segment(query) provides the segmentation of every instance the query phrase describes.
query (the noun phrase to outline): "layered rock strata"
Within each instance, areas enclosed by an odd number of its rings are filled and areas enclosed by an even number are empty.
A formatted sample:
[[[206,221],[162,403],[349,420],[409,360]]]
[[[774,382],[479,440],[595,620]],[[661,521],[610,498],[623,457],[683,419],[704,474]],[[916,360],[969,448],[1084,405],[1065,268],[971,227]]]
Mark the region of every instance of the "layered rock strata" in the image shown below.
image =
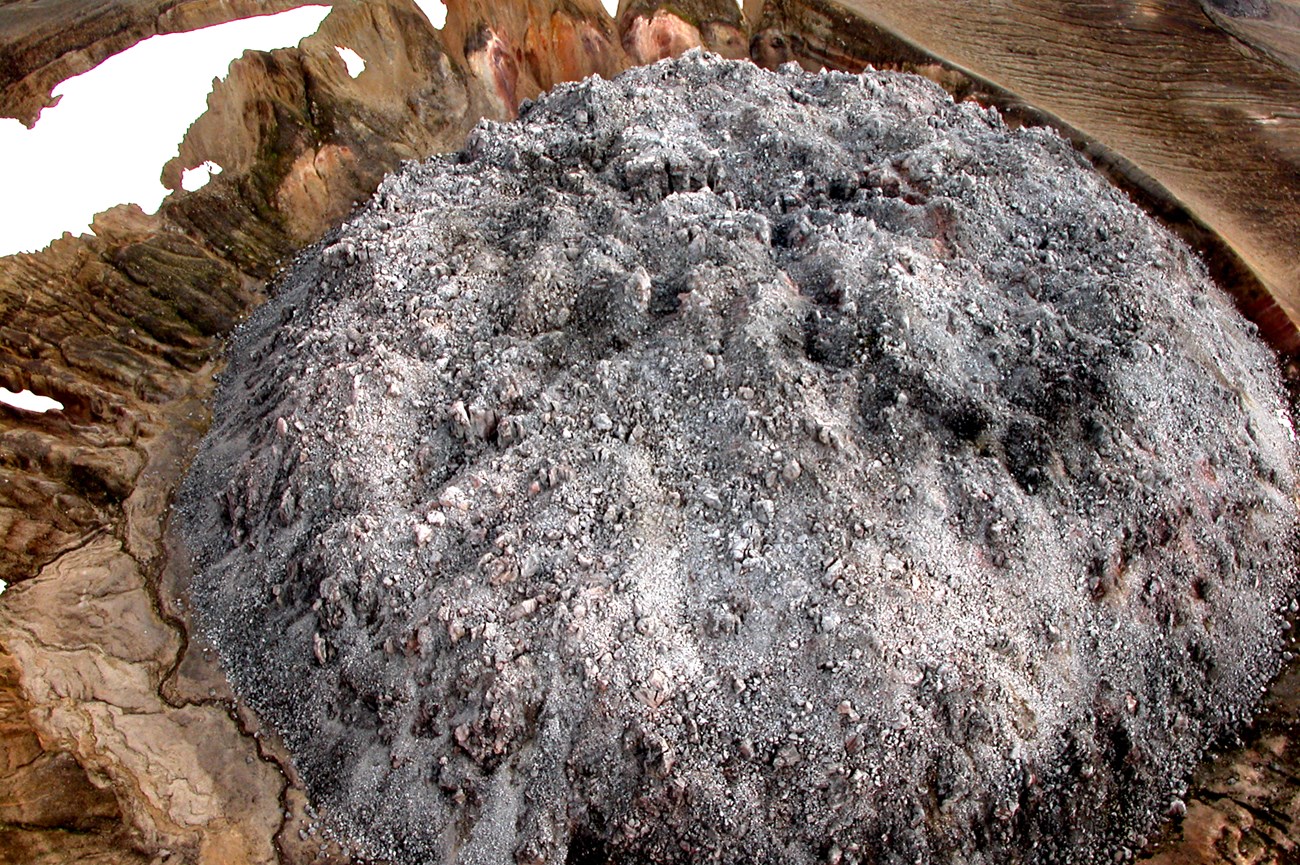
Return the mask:
[[[456,146],[474,121],[474,80],[449,64],[434,31],[413,4],[398,2],[339,4],[320,33],[299,48],[245,57],[210,100],[209,114],[192,130],[184,150],[227,159],[230,169],[198,193],[175,193],[154,217],[126,207],[97,217],[94,235],[59,240],[42,253],[0,260],[0,381],[15,391],[27,387],[63,402],[64,410],[40,416],[0,407],[0,578],[10,585],[0,598],[0,643],[3,647],[4,777],[0,781],[0,859],[17,862],[148,861],[164,854],[186,862],[279,862],[297,841],[281,832],[287,801],[283,775],[235,712],[223,681],[179,628],[185,601],[160,602],[160,583],[183,584],[184,574],[168,572],[163,537],[168,501],[190,446],[204,427],[218,340],[260,299],[262,282],[282,259],[336,221],[402,159]],[[338,43],[386,47],[372,53],[365,81],[349,78],[332,46]]]

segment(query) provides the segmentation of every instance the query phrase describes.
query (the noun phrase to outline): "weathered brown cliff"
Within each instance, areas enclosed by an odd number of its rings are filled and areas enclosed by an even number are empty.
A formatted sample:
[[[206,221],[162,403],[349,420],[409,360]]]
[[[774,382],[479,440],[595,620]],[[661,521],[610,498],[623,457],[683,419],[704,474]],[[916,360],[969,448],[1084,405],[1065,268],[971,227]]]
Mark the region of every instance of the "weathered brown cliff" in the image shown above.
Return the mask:
[[[433,29],[412,3],[341,3],[319,35],[296,49],[247,56],[211,100],[211,111],[187,138],[184,153],[219,158],[228,170],[200,192],[174,194],[156,217],[123,207],[98,218],[94,235],[60,240],[42,253],[0,259],[0,379],[13,388],[30,387],[63,401],[65,410],[38,416],[4,408],[0,423],[0,578],[12,584],[0,603],[0,702],[5,756],[0,766],[0,861],[146,861],[164,852],[190,862],[272,862],[282,857],[276,838],[284,822],[285,780],[232,712],[224,686],[198,654],[191,658],[178,619],[184,607],[160,607],[158,588],[164,574],[163,534],[168,500],[189,448],[201,432],[218,340],[254,303],[277,262],[334,224],[400,160],[455,147],[478,116],[470,110],[474,83],[450,64]],[[333,46],[342,43],[370,53],[366,77],[350,79]]]

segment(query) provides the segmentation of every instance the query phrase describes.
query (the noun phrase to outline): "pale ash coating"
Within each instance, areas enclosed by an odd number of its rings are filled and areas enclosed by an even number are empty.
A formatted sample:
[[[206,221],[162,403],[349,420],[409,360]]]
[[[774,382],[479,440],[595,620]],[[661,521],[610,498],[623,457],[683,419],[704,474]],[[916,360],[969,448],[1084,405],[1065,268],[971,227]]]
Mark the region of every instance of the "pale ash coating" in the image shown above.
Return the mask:
[[[403,863],[1089,863],[1106,861],[1156,827],[1210,738],[1246,718],[1280,659],[1282,616],[1293,583],[1295,446],[1271,359],[1186,249],[1095,176],[1065,143],[1046,130],[1008,130],[995,113],[952,100],[919,77],[801,73],[691,55],[619,77],[560,87],[509,125],[483,124],[460,155],[404,167],[341,232],[308,255],[233,343],[211,430],[180,498],[181,521],[199,560],[193,601],[238,690],[284,737],[319,809],[373,856]]]

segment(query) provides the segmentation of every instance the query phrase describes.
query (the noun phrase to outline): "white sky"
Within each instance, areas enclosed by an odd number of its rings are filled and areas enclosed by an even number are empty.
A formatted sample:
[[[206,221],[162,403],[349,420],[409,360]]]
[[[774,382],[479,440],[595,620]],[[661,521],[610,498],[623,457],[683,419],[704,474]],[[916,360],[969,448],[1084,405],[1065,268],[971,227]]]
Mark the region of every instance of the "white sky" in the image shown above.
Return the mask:
[[[437,29],[442,29],[445,24],[446,16],[447,12],[445,4],[442,0],[415,0],[416,5],[421,9],[432,24]],[[609,0],[602,0],[608,4]]]
[[[25,389],[17,393],[13,393],[4,387],[0,387],[0,402],[22,409],[35,412],[43,412],[54,409],[62,410],[64,406],[61,402],[47,397],[35,395],[32,391]]]
[[[206,185],[214,175],[220,174],[223,170],[222,166],[210,160],[206,160],[199,165],[192,168],[182,169],[181,188],[187,191],[194,191]]]
[[[0,255],[39,249],[64,232],[86,233],[92,215],[120,203],[135,202],[148,212],[155,211],[167,192],[158,179],[163,165],[176,154],[179,143],[190,123],[204,111],[214,77],[224,77],[230,63],[248,49],[266,50],[294,45],[315,31],[329,10],[326,6],[308,6],[275,15],[240,20],[188,33],[154,36],[59,85],[53,92],[63,98],[57,106],[45,109],[33,130],[27,130],[16,120],[0,119],[0,199],[8,204],[0,213]]]
[[[366,61],[356,52],[350,48],[339,46],[335,46],[336,51],[345,63],[349,75],[353,78],[358,77],[364,70],[366,66]]]

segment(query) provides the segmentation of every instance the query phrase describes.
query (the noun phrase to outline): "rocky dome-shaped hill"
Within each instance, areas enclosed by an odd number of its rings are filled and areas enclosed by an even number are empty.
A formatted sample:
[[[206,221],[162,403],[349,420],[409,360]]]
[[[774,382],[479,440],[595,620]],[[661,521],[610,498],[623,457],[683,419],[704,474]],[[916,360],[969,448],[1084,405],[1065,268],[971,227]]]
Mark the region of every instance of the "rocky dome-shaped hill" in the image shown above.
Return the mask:
[[[405,165],[345,227],[309,252],[234,341],[208,437],[181,493],[184,529],[199,559],[192,600],[237,689],[283,736],[312,795],[332,826],[394,861],[657,862],[1100,862],[1157,824],[1214,734],[1246,716],[1280,662],[1281,606],[1292,584],[1296,447],[1271,359],[1185,248],[1104,183],[1053,132],[1008,129],[995,112],[957,103],[923,79],[894,74],[778,73],[695,54],[604,80],[560,86],[506,125],[482,124],[461,154]]]

